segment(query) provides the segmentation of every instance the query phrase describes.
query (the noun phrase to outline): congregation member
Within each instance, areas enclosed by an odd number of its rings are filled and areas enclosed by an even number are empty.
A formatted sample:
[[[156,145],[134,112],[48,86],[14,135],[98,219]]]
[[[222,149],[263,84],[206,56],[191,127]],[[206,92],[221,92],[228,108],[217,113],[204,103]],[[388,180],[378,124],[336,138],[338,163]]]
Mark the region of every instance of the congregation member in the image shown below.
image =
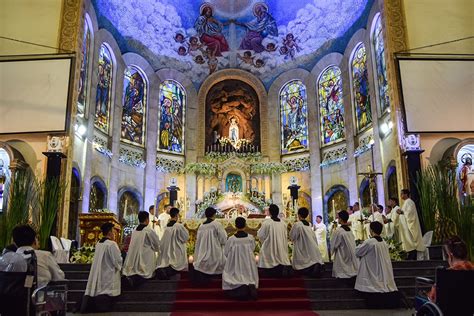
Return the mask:
[[[258,272],[254,254],[256,244],[253,236],[245,232],[246,224],[245,218],[239,217],[235,221],[235,225],[237,232],[227,240],[224,250],[224,254],[226,258],[224,270],[222,276],[222,288],[228,297],[235,299],[242,300],[257,299],[257,290],[259,282]]]
[[[348,212],[343,210],[338,213],[340,226],[332,233],[330,243],[331,251],[334,257],[334,260],[332,272],[332,276],[338,278],[352,278],[357,275],[358,267],[358,260],[355,255],[355,241],[354,236],[348,224],[349,215]]]
[[[298,220],[292,227],[290,233],[290,238],[293,242],[294,245],[293,250],[292,263],[293,269],[304,275],[315,277],[321,277],[322,269],[324,263],[319,251],[317,239],[308,221],[306,220],[309,214],[309,210],[304,207],[298,209]]]
[[[194,266],[194,278],[197,283],[205,282],[211,279],[213,275],[218,275],[222,274],[225,262],[223,251],[224,246],[227,240],[227,235],[225,230],[221,223],[215,221],[216,209],[212,207],[208,207],[205,211],[206,220],[198,228],[195,246],[193,268]]]
[[[140,211],[138,214],[139,225],[137,227],[132,233],[130,244],[123,268],[123,274],[127,279],[129,287],[135,287],[141,284],[147,279],[153,278],[157,264],[157,257],[156,253],[160,250],[160,241],[157,235],[153,229],[149,227],[149,213],[145,211]]]
[[[189,234],[186,228],[180,223],[178,223],[179,215],[179,209],[174,207],[169,210],[170,219],[164,231],[160,247],[160,256],[158,268],[158,279],[167,279],[181,271],[188,271],[188,261],[186,245],[189,238]]]
[[[170,211],[172,207],[172,205],[168,204],[166,204],[162,212],[158,217],[158,224],[160,228],[159,229],[160,233],[159,234],[159,238],[161,239],[163,237],[164,231],[170,219]]]
[[[14,243],[9,245],[4,248],[0,257],[0,272],[27,272],[27,264],[22,255],[16,253],[18,248]]]
[[[94,257],[89,275],[84,298],[82,302],[81,312],[106,312],[111,311],[114,298],[118,297],[121,293],[121,289],[120,274],[122,266],[122,259],[118,244],[114,241],[115,237],[113,229],[114,225],[111,223],[104,223],[101,227],[103,238],[96,244]]]
[[[407,231],[403,231],[405,238],[404,250],[408,253],[407,260],[417,260],[417,252],[424,252],[426,248],[423,242],[421,228],[415,203],[410,197],[410,191],[407,189],[403,189],[401,192],[401,196],[404,201],[401,209],[397,210],[397,212],[406,222],[406,227],[402,227]]]
[[[34,250],[37,263],[37,277],[38,287],[44,286],[53,281],[63,281],[65,278],[64,272],[60,268],[51,252],[48,251],[38,250],[37,238],[35,230],[28,225],[21,225],[14,228],[12,233],[13,241],[18,248],[16,253],[22,255],[24,259],[29,259],[31,255],[24,253]]]
[[[318,215],[316,218],[316,222],[314,226],[315,234],[317,239],[318,247],[319,250],[321,255],[324,262],[328,262],[329,261],[327,245],[327,230],[326,226],[323,222],[322,220],[322,216]]]
[[[361,292],[366,299],[366,305],[370,308],[397,308],[399,303],[397,288],[394,279],[392,264],[389,252],[388,246],[382,238],[381,235],[383,228],[383,224],[378,221],[374,221],[370,223],[370,238],[366,240],[360,245],[356,247],[356,255],[360,260],[355,286],[355,289]]]
[[[260,229],[258,230],[257,235],[261,242],[261,247],[259,255],[259,261],[258,266],[262,271],[263,274],[273,277],[289,276],[291,273],[291,264],[288,255],[288,248],[287,227],[286,223],[279,218],[279,209],[277,205],[271,204],[269,208],[271,218],[263,221]]]
[[[363,215],[360,209],[360,205],[357,201],[353,206],[353,212],[349,217],[348,223],[354,236],[355,240],[363,240],[365,239],[364,226],[365,217]]]

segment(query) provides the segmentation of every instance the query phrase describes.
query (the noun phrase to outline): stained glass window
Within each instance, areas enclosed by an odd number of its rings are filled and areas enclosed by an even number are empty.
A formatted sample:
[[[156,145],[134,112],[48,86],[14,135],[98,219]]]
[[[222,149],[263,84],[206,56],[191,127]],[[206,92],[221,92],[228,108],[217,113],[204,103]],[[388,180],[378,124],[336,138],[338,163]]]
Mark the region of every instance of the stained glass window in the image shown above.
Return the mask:
[[[319,108],[320,116],[320,123],[321,141],[322,145],[326,145],[343,140],[345,137],[344,110],[341,71],[340,68],[336,66],[328,66],[322,73],[318,81]]]
[[[186,96],[184,88],[177,82],[173,80],[166,80],[161,84],[159,102],[160,100],[159,113],[158,150],[171,153],[184,154],[184,122],[185,116]]]
[[[365,44],[360,43],[355,50],[353,56],[351,63],[352,73],[352,84],[355,112],[355,117],[357,129],[358,132],[362,131],[371,124],[372,120],[371,105],[369,91],[369,86],[367,68],[367,58]]]
[[[282,154],[292,153],[299,151],[306,150],[308,147],[307,97],[305,85],[299,80],[294,80],[285,84],[280,91],[281,132],[281,148]]]
[[[78,95],[77,112],[78,117],[84,117],[87,99],[87,90],[88,70],[89,56],[88,56],[90,49],[91,35],[89,26],[87,22],[87,17],[86,17],[83,36],[82,49],[81,69],[80,71]]]
[[[111,54],[109,50],[105,44],[102,44],[100,48],[99,54],[98,71],[98,78],[96,99],[95,116],[95,126],[106,133],[108,133],[110,122],[110,111],[112,76],[113,64]]]
[[[375,54],[376,78],[377,88],[380,111],[382,113],[390,107],[390,101],[388,91],[389,87],[388,85],[386,64],[384,52],[384,42],[382,24],[380,13],[376,19],[373,36],[374,56]]]
[[[135,145],[142,146],[144,145],[146,110],[146,82],[138,68],[131,66],[126,68],[124,76],[123,107],[121,129],[121,140]]]

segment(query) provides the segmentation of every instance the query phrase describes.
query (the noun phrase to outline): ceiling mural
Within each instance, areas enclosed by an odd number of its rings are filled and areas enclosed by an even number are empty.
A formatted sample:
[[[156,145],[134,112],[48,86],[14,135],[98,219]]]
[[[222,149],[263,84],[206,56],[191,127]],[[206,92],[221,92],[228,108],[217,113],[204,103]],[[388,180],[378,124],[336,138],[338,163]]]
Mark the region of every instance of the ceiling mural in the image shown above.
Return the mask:
[[[113,34],[118,43],[122,53],[134,52],[145,57],[155,69],[170,67],[184,72],[197,86],[210,74],[220,69],[231,68],[238,68],[246,70],[256,75],[267,85],[281,73],[289,69],[300,67],[310,70],[322,56],[330,52],[343,52],[352,34],[359,29],[365,27],[373,0],[270,0],[266,1],[244,0],[210,0],[206,1],[180,0],[140,0],[134,1],[112,0],[92,0],[97,14],[100,28],[104,28]]]

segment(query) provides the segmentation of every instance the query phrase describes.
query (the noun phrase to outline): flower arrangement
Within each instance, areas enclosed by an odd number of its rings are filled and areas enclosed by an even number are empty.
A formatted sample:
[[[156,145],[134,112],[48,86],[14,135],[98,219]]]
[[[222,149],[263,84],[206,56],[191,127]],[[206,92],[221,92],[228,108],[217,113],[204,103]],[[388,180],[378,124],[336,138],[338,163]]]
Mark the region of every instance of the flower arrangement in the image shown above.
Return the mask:
[[[216,164],[212,163],[188,163],[184,169],[185,174],[186,173],[194,173],[202,175],[211,176],[215,175],[217,170],[217,168]]]
[[[392,238],[383,238],[387,244],[389,249],[390,257],[392,261],[400,261],[404,258],[406,253],[402,250],[401,246],[401,242],[397,242]]]
[[[212,151],[214,152],[208,152],[205,156],[206,160],[212,163],[217,163],[222,162],[228,159],[236,157],[246,162],[257,162],[261,160],[262,156],[260,152],[237,152],[233,151],[229,152],[216,152]]]
[[[73,252],[71,257],[70,260],[71,263],[84,264],[91,264],[93,260],[95,252],[95,247],[92,245],[87,244]]]
[[[282,163],[276,162],[271,162],[265,163],[261,162],[263,163],[256,163],[251,165],[251,172],[255,174],[276,174],[280,173],[280,174],[288,171],[287,167]]]

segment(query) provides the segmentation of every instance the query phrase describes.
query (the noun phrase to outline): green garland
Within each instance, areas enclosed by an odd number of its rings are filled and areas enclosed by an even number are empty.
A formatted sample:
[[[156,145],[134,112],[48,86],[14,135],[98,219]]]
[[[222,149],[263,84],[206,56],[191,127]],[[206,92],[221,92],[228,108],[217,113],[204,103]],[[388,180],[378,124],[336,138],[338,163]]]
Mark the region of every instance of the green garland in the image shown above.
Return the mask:
[[[240,159],[246,162],[256,162],[261,160],[262,156],[260,152],[252,152],[254,153],[248,152],[244,153],[234,152],[209,152],[207,153],[206,153],[205,157],[209,162],[214,163],[219,163],[231,158],[235,157]]]
[[[276,174],[280,174],[288,171],[288,167],[285,164],[277,162],[270,162],[266,163],[260,163],[252,164],[251,167],[251,172],[254,174],[269,174],[267,175]]]
[[[212,163],[190,163],[185,165],[184,172],[187,173],[194,173],[202,175],[211,176],[215,175],[217,171],[217,167],[216,164]]]

